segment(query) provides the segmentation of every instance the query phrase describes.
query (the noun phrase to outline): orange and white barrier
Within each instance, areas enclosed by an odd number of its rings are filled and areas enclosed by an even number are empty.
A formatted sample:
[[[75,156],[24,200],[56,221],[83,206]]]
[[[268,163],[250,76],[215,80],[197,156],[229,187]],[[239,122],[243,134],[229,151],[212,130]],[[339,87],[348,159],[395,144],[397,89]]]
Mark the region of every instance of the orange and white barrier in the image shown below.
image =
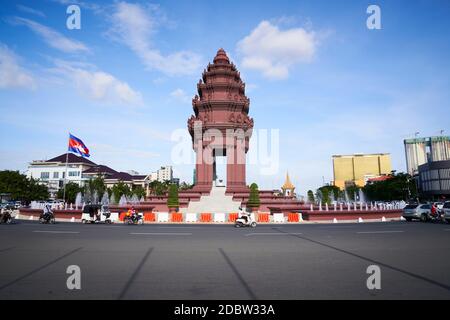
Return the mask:
[[[191,223],[196,222],[197,222],[197,214],[193,213],[188,213],[186,214],[186,218],[185,222]]]
[[[267,223],[269,222],[269,218],[270,214],[268,213],[260,212],[262,213],[258,213],[258,217],[257,221],[263,223]]]
[[[297,224],[300,220],[299,215],[298,213],[289,213],[288,216],[288,222],[297,222]]]
[[[202,222],[207,223],[212,222],[212,214],[210,213],[201,213],[200,218],[200,222]]]
[[[228,216],[228,222],[233,222],[233,224],[238,217],[238,213],[230,213]]]
[[[165,212],[159,212],[157,215],[157,222],[169,222],[169,213]]]
[[[284,223],[285,221],[284,214],[282,213],[274,213],[273,216],[273,222],[276,223]]]
[[[154,222],[156,221],[156,217],[155,213],[151,212],[144,212],[144,221],[147,222]]]
[[[215,213],[214,216],[214,222],[217,223],[224,223],[225,221],[225,213]]]
[[[171,222],[183,222],[183,217],[182,213],[175,212],[171,214]]]

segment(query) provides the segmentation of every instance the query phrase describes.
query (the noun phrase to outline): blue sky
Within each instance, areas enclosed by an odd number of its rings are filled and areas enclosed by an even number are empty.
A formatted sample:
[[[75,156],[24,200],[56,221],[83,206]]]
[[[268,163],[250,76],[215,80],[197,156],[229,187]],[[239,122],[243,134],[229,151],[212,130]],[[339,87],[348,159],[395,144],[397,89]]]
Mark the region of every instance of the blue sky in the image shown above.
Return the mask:
[[[247,181],[257,181],[261,188],[275,188],[281,185],[287,170],[301,195],[332,179],[331,155],[338,154],[391,152],[394,170],[405,171],[403,139],[412,137],[417,130],[424,136],[437,135],[441,129],[450,135],[450,76],[450,1],[417,1],[165,1],[160,3],[144,1],[85,1],[48,0],[44,1],[3,1],[0,9],[0,168],[24,171],[31,160],[49,158],[65,152],[69,131],[83,140],[91,150],[92,160],[120,170],[136,170],[145,174],[172,162],[171,153],[176,142],[170,138],[175,130],[186,130],[186,121],[192,113],[191,101],[203,68],[212,60],[218,48],[223,47],[237,66],[247,87],[247,96],[251,99],[250,114],[255,119],[255,129],[279,129],[279,166],[274,174],[261,174],[260,165],[249,165]],[[66,29],[66,6],[76,3],[81,7],[81,30]],[[382,30],[370,30],[366,28],[367,8],[371,3],[381,7]],[[191,181],[193,164],[175,164],[176,175],[187,181]]]

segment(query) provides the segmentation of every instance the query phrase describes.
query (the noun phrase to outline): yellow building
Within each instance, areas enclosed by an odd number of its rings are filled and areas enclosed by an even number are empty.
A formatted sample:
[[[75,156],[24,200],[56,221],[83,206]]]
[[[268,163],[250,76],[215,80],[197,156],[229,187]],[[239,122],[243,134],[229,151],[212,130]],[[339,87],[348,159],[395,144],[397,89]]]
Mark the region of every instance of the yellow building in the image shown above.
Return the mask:
[[[348,185],[354,184],[361,187],[365,185],[368,179],[384,175],[391,174],[392,168],[390,154],[383,153],[381,154],[366,154],[344,155],[335,155],[332,157],[333,163],[334,181],[334,185],[343,190]]]

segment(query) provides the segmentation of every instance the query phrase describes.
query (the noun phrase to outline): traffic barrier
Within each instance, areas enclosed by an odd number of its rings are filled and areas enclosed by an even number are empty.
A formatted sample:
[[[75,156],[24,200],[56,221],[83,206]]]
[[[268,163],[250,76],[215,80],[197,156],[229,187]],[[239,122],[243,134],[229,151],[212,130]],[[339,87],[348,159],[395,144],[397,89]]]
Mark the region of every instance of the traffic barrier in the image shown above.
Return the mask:
[[[169,222],[169,214],[166,212],[159,212],[157,215],[157,221],[160,222]]]
[[[297,213],[289,213],[288,216],[288,222],[297,222],[298,224],[299,220],[299,214]]]
[[[201,213],[200,220],[200,222],[212,222],[212,214],[210,213]]]
[[[333,223],[338,223],[338,221],[335,217],[333,220]]]
[[[114,223],[118,221],[119,219],[119,213],[117,212],[111,212],[110,220]]]
[[[154,222],[156,221],[156,217],[155,213],[151,212],[144,212],[144,221],[149,222]]]
[[[284,214],[282,213],[274,213],[273,216],[274,219],[273,220],[274,223],[284,223],[285,221]]]
[[[219,223],[224,223],[225,221],[225,213],[215,213],[214,216],[214,222]]]
[[[382,222],[386,222],[386,218],[383,216],[381,220]]]
[[[119,220],[122,221],[124,221],[125,215],[126,217],[126,212],[121,212],[119,216]]]
[[[258,222],[264,223],[268,223],[269,221],[269,213],[258,213]]]
[[[197,222],[197,214],[193,213],[187,213],[186,216],[186,222]]]
[[[228,218],[228,222],[233,222],[233,224],[238,217],[238,213],[229,213]]]
[[[182,213],[172,213],[171,216],[171,222],[182,222],[183,220],[183,218]]]
[[[363,221],[363,220],[360,216],[358,219],[358,223],[362,223]]]
[[[73,216],[70,221],[73,222],[75,222],[75,218]]]

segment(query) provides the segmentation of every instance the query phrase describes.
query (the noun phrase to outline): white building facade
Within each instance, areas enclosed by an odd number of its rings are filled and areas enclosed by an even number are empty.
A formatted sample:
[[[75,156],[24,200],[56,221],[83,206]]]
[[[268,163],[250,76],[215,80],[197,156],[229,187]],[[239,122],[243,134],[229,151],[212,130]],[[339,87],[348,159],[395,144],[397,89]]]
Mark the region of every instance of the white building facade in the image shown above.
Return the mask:
[[[75,183],[82,187],[90,178],[83,175],[84,171],[96,165],[96,164],[87,159],[76,156],[72,154],[69,154],[66,167],[66,154],[48,160],[40,160],[32,161],[29,165],[26,174],[28,178],[32,178],[47,186],[50,193],[51,197],[56,197],[56,193],[64,186],[64,181]]]

